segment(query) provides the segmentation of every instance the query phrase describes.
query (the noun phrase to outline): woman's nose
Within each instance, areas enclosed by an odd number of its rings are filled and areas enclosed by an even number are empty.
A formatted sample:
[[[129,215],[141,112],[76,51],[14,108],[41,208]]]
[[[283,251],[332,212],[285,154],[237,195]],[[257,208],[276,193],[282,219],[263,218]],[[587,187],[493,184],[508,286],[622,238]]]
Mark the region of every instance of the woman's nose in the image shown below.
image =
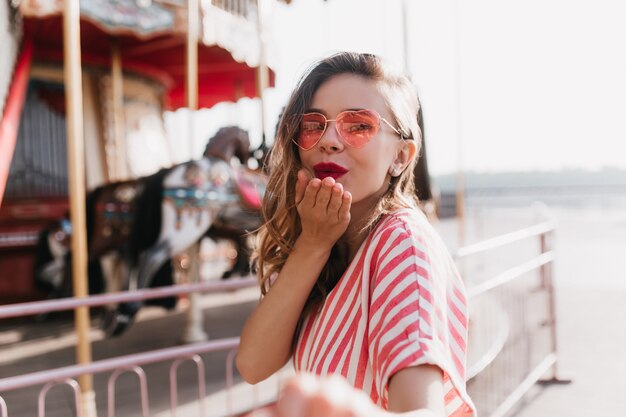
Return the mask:
[[[336,126],[334,121],[328,123],[328,125],[324,133],[318,142],[318,146],[321,151],[330,152],[337,152],[343,150],[345,145],[342,138],[339,135],[337,131]]]

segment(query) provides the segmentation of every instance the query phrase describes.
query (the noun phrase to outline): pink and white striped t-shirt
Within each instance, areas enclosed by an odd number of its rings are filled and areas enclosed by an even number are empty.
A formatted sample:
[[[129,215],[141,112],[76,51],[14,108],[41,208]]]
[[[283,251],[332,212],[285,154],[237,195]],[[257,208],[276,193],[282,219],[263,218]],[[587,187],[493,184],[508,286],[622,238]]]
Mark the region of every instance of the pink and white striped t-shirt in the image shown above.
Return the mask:
[[[386,409],[388,382],[393,374],[404,368],[424,364],[436,365],[443,371],[446,412],[448,417],[475,416],[475,408],[465,389],[465,366],[467,346],[467,308],[464,286],[447,249],[421,211],[414,209],[401,209],[384,217],[363,244],[336,286],[329,294],[323,305],[305,318],[296,342],[293,359],[296,370],[310,372],[321,375],[341,374],[354,386],[369,394],[373,402]]]

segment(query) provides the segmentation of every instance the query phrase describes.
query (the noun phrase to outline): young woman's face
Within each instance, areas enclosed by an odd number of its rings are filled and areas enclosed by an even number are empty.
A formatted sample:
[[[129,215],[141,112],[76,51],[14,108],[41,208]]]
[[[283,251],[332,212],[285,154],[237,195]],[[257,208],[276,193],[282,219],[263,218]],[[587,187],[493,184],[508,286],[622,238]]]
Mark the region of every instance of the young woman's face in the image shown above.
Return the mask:
[[[387,189],[390,179],[389,170],[402,145],[399,135],[385,122],[381,121],[377,134],[361,148],[350,147],[338,133],[334,122],[330,121],[320,140],[311,149],[305,150],[299,149],[300,158],[303,165],[312,175],[322,179],[327,176],[331,176],[352,194],[353,204],[375,195],[382,195]],[[389,122],[393,119],[382,95],[376,87],[376,82],[354,74],[341,74],[332,77],[321,85],[314,95],[310,108],[305,113],[314,112],[323,114],[329,120],[335,119],[338,114],[347,110],[359,110],[363,109],[374,110],[383,118]]]

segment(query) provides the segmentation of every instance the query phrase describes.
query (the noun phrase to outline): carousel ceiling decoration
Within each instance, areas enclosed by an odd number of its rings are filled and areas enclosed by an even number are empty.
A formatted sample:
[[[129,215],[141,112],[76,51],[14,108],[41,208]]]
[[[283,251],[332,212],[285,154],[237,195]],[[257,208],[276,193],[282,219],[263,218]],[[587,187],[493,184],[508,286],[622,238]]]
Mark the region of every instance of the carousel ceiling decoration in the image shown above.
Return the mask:
[[[111,66],[111,52],[113,47],[119,47],[124,70],[155,80],[164,86],[166,91],[164,102],[167,109],[173,110],[185,106],[185,57],[187,18],[186,2],[174,0],[156,0],[143,5],[133,0],[81,0],[81,53],[83,65],[107,68]],[[257,29],[256,1],[218,1],[205,0],[200,7],[200,18],[204,28],[204,40],[198,44],[198,76],[199,80],[198,103],[200,108],[207,108],[224,101],[235,101],[243,97],[256,97],[257,66],[259,61],[259,36]],[[24,20],[24,37],[33,40],[35,61],[63,63],[62,0],[22,0],[18,9]],[[269,70],[270,86],[274,84],[274,73]]]

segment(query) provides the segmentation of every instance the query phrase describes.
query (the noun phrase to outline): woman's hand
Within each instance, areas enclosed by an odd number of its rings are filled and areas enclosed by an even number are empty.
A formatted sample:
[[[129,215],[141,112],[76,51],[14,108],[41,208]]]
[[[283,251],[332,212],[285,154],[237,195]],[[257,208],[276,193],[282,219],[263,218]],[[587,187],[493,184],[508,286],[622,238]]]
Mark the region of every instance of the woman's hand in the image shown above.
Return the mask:
[[[437,417],[445,415],[442,392],[437,388],[441,375],[440,369],[429,365],[407,368],[413,370],[402,375],[397,374],[395,392],[395,410],[385,410],[374,404],[364,392],[351,386],[343,377],[337,375],[325,377],[321,377],[310,374],[300,374],[290,379],[283,387],[276,404],[250,413],[245,417],[406,417]],[[426,386],[420,386],[421,381],[412,379],[416,376],[427,378]],[[405,385],[398,393],[397,384]],[[428,379],[428,373],[433,376]]]
[[[331,176],[321,180],[317,178],[310,179],[303,169],[298,172],[295,195],[297,208],[301,221],[302,231],[299,239],[311,245],[324,246],[330,249],[346,230],[350,221],[350,209],[352,198],[349,192],[343,190],[342,184],[336,182]]]
[[[276,405],[256,411],[246,417],[381,417],[388,414],[373,404],[367,395],[349,385],[343,378],[336,376],[321,378],[303,374],[293,378],[284,385]]]

